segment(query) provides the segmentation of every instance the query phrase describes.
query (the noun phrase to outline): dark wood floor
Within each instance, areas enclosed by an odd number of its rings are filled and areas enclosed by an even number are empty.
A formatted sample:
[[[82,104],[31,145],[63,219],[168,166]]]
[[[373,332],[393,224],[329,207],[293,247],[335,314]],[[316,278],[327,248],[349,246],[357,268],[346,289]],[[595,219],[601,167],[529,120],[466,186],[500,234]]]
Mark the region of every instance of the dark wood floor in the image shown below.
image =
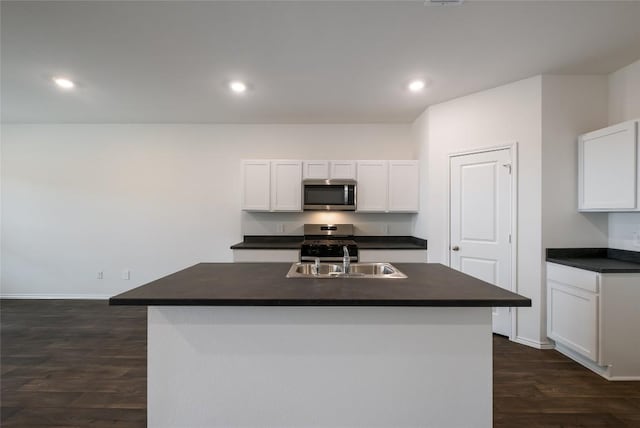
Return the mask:
[[[109,307],[106,302],[80,301],[2,300],[0,304],[1,316],[1,426],[6,427],[145,427],[146,421],[146,309],[139,307]],[[494,427],[640,427],[640,382],[608,382],[554,351],[541,351],[515,344],[499,336],[494,336]]]

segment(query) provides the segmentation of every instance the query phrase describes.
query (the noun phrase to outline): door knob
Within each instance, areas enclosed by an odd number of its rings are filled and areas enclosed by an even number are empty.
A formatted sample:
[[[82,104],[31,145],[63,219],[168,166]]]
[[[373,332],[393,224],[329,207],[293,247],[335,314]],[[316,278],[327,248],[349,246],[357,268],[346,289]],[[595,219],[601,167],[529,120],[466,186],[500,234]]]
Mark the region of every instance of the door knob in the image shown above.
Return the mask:
[[[453,246],[452,249],[454,251],[459,251],[460,247],[459,249],[459,246]]]

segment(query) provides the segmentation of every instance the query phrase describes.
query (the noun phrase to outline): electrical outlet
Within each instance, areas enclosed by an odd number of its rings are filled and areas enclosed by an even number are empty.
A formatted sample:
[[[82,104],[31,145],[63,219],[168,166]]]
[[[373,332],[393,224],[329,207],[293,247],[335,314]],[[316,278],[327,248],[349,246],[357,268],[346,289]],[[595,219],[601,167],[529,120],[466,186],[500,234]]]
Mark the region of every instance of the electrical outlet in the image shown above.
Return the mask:
[[[277,226],[277,232],[280,233],[284,233],[285,229],[285,227],[284,223],[278,223]]]
[[[122,279],[125,280],[130,280],[130,270],[126,269],[122,271]]]
[[[98,271],[97,274],[97,279],[101,280],[102,278],[103,280],[104,275],[103,271]]]
[[[640,231],[635,231],[637,232],[633,232],[633,245],[636,246],[640,247]]]

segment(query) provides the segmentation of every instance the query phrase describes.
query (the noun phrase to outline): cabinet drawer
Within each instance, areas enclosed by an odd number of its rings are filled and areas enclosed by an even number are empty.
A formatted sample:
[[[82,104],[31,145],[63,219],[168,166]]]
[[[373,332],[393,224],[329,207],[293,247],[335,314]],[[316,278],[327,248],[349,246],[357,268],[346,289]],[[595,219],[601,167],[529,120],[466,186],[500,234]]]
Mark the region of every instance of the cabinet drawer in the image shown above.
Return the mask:
[[[588,291],[596,293],[599,292],[599,276],[597,272],[590,271],[552,263],[547,263],[547,279],[559,283],[579,288]]]

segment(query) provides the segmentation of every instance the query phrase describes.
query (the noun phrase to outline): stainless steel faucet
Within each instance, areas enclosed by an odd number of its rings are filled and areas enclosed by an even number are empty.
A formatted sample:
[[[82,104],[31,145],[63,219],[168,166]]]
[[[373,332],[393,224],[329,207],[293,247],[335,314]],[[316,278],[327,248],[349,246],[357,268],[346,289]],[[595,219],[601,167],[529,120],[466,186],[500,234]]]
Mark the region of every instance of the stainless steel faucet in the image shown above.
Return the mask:
[[[350,257],[348,248],[345,244],[345,246],[343,246],[343,273],[345,274],[349,274],[350,272]]]
[[[315,275],[319,275],[320,271],[320,258],[315,256],[314,261]]]

